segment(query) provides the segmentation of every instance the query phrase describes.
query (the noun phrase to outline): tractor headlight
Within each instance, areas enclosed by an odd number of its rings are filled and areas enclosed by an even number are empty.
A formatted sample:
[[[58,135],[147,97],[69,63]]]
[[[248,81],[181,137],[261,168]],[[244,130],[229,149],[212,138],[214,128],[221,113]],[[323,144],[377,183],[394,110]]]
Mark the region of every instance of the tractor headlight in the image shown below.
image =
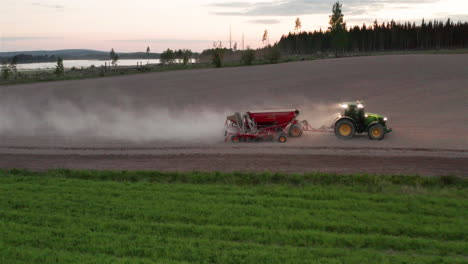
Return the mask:
[[[358,104],[357,107],[360,108],[364,108],[363,104]]]
[[[383,120],[386,121],[389,119],[386,117],[384,117]]]
[[[368,116],[368,114],[363,115],[367,118]]]
[[[341,104],[340,106],[343,108],[348,108],[348,105],[346,104]]]

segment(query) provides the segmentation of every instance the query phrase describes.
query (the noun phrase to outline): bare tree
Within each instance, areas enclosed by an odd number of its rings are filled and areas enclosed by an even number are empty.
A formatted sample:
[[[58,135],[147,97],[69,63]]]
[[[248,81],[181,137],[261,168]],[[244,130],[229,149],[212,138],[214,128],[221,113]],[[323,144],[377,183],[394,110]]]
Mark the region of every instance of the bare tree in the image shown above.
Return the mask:
[[[296,37],[296,44],[295,42],[296,50],[296,55],[298,52],[298,37],[300,30],[302,26],[302,24],[299,17],[297,17],[295,21],[295,29],[294,29]]]
[[[295,21],[295,31],[297,34],[300,30],[302,26],[302,24],[299,17],[297,17]]]
[[[266,28],[264,31],[264,33],[262,39],[263,45],[266,46],[264,45],[269,43],[267,43],[268,41],[268,32]]]

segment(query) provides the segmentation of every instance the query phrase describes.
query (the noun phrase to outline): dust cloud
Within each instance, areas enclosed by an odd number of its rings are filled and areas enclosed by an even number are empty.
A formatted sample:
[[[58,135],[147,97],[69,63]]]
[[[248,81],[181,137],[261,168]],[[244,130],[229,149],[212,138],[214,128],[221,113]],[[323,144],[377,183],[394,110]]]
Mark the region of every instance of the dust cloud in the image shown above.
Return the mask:
[[[315,103],[309,103],[300,107],[299,106],[300,113],[297,120],[307,120],[310,125],[314,128],[320,128],[324,127],[326,128],[331,127],[341,111],[341,110],[337,104]]]
[[[212,141],[216,139],[222,140],[225,128],[224,123],[227,116],[237,111],[244,112],[249,109],[221,109],[195,107],[189,108],[144,106],[132,101],[118,100],[111,103],[74,100],[67,100],[50,97],[45,101],[40,102],[31,99],[23,101],[19,98],[6,98],[0,99],[0,136],[9,135],[31,137],[42,135],[57,136],[74,139],[90,138],[137,142],[156,141]],[[297,108],[301,110],[298,120],[308,120],[312,127],[317,128],[331,126],[339,111],[337,104],[303,102],[298,105],[288,104],[276,105],[274,109]],[[269,110],[262,107],[253,107],[250,109]]]
[[[34,137],[39,134],[45,134],[76,138],[85,137],[93,137],[106,139],[132,141],[136,142],[156,140],[201,140],[215,137],[221,138],[224,131],[224,124],[226,113],[214,111],[213,109],[180,110],[161,107],[145,107],[126,104],[117,106],[113,105],[92,105],[88,106],[80,105],[70,101],[56,100],[50,100],[47,105],[39,106],[30,105],[23,103],[0,102],[0,135],[14,135]]]

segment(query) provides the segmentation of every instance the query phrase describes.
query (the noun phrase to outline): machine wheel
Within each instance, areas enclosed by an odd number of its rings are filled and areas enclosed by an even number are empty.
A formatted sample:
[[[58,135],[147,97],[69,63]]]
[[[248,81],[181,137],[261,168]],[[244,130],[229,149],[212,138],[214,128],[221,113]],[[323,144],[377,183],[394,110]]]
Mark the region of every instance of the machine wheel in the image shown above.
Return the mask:
[[[385,135],[385,131],[384,127],[380,124],[373,124],[375,125],[371,125],[368,130],[368,135],[370,139],[375,140],[381,140],[383,139]]]
[[[285,143],[287,140],[286,134],[284,133],[280,133],[277,137],[277,141],[280,143]]]
[[[303,132],[303,129],[301,125],[298,124],[294,124],[290,126],[289,131],[288,133],[290,137],[298,137],[302,136]]]
[[[241,142],[241,137],[236,135],[232,135],[230,139],[232,143],[237,143]]]
[[[345,119],[340,119],[342,120],[338,120],[335,124],[335,133],[338,138],[345,139],[350,139],[354,136],[356,129],[355,125],[351,120]]]

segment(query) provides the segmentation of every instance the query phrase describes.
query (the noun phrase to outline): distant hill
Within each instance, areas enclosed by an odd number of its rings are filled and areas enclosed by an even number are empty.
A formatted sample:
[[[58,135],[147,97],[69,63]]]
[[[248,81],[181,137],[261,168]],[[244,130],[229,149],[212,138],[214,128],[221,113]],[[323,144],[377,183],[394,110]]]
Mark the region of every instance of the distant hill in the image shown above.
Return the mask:
[[[24,51],[4,52],[0,52],[0,57],[12,57],[16,55],[23,54],[27,55],[40,56],[46,55],[51,56],[51,55],[60,56],[76,56],[97,55],[108,54],[108,52],[94,50],[84,49],[66,49],[64,50],[46,50]]]
[[[57,57],[60,57],[65,60],[109,60],[109,52],[105,51],[92,50],[86,49],[67,49],[65,50],[46,50],[24,51],[4,52],[0,52],[0,61],[10,61],[14,56],[18,56],[18,63],[46,62],[53,62],[57,60]],[[144,59],[149,58],[153,59],[161,57],[159,53],[150,53],[149,56],[144,52],[124,53],[117,52],[121,60],[122,59]]]

